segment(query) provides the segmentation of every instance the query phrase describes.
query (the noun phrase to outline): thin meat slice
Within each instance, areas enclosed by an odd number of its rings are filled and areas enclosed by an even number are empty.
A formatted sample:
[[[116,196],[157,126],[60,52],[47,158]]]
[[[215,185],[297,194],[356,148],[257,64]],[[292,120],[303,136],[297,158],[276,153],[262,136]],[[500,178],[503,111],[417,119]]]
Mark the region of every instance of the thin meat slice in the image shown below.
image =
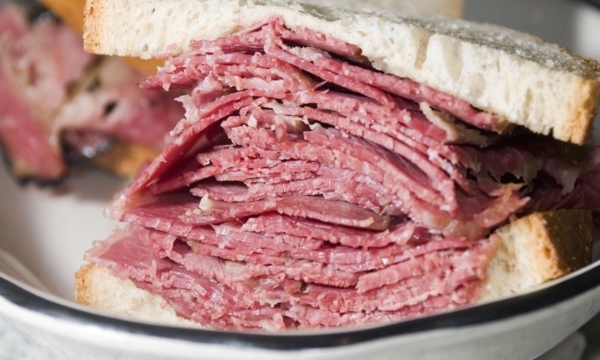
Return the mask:
[[[324,240],[334,244],[339,244],[351,247],[363,247],[367,248],[376,247],[382,247],[393,243],[404,244],[413,239],[418,243],[429,237],[422,229],[419,229],[413,221],[406,221],[399,224],[394,224],[387,230],[380,232],[369,231],[343,227],[337,227],[333,225],[314,220],[294,217],[285,216],[277,214],[264,214],[259,216],[248,219],[242,226],[242,230],[266,234],[267,233],[284,234]]]
[[[214,227],[215,231],[211,233],[207,231],[203,236],[193,240],[193,236],[187,237],[188,244],[199,254],[206,256],[215,256],[229,260],[266,265],[284,265],[291,266],[299,260],[309,261],[316,266],[325,265],[343,272],[352,273],[361,273],[367,271],[383,269],[393,264],[400,263],[425,254],[445,250],[461,250],[473,248],[473,244],[463,240],[455,239],[434,240],[426,243],[408,243],[403,245],[395,244],[377,248],[353,248],[341,246],[327,246],[319,241],[285,235],[268,234],[264,235],[245,232],[235,225],[226,224]],[[172,233],[153,232],[151,244],[159,254],[169,253],[178,237]]]
[[[204,196],[214,200],[224,202],[234,202],[241,203],[254,200],[249,197],[249,191],[247,186],[242,183],[232,183],[210,182],[203,183],[190,190],[190,193],[197,197],[203,198]]]
[[[346,59],[358,62],[365,62],[366,58],[361,55],[362,51],[359,47],[319,33],[303,27],[295,27],[291,29],[288,29],[284,27],[282,22],[276,22],[274,25],[277,31],[283,39],[304,45],[308,47],[316,48],[336,54]]]
[[[454,196],[454,181],[437,166],[430,161],[424,154],[389,136],[383,132],[361,126],[351,122],[346,118],[307,107],[297,107],[285,106],[275,110],[287,115],[302,116],[331,125],[358,138],[366,140],[378,145],[398,155],[399,158],[404,160],[403,170],[408,174],[408,178],[418,183],[423,183],[439,192],[444,198],[447,207],[456,207]],[[415,194],[420,197],[427,196],[421,191],[416,190]],[[304,132],[310,135],[319,133],[320,132]],[[433,201],[429,197],[425,201]],[[328,129],[327,132],[331,134],[332,130]],[[457,180],[462,181],[458,177]]]
[[[326,200],[345,201],[356,205],[379,214],[385,213],[388,215],[404,215],[401,211],[394,212],[388,205],[392,203],[392,196],[388,194],[382,193],[377,191],[378,185],[366,184],[355,179],[352,172],[336,169],[327,169],[325,175],[306,179],[301,179],[285,182],[279,182],[275,184],[265,184],[260,182],[246,183],[248,187],[247,196],[248,201],[253,201],[263,199],[269,197],[304,196],[323,196]],[[340,177],[332,177],[338,175]]]
[[[596,226],[600,224],[600,204],[598,195],[600,174],[600,152],[599,148],[593,148],[582,162],[576,163],[557,157],[551,158],[544,165],[541,175],[536,180],[534,186],[524,190],[532,200],[524,209],[524,213],[540,212],[561,209],[590,209]]]
[[[329,107],[324,104],[336,103],[335,99],[331,99],[326,93],[320,93],[305,100],[316,103],[318,107],[326,107],[322,110],[305,107],[293,106],[289,104],[281,105],[275,102],[269,102],[262,106],[271,107],[277,116],[282,115],[307,118],[331,125],[348,133],[365,139],[390,150],[399,155],[402,159],[406,159],[413,163],[412,167],[405,165],[404,171],[419,182],[425,182],[445,196],[446,206],[455,206],[453,196],[454,192],[454,179],[465,187],[465,180],[461,178],[461,173],[451,172],[455,179],[450,178],[438,166],[447,166],[438,160],[437,165],[433,163],[425,156],[426,150],[420,152],[403,142],[392,138],[383,132],[376,131],[368,127],[367,121],[363,121],[361,126],[343,116],[339,116],[325,111]],[[346,111],[350,113],[361,113],[363,109],[359,108]],[[406,136],[397,136],[408,142],[412,146],[416,145],[413,141],[408,141]],[[380,118],[383,116],[371,116],[367,119]],[[315,134],[319,132],[308,132],[304,135]],[[423,177],[422,172],[430,179],[428,180]],[[402,118],[407,114],[400,114]],[[433,201],[429,197],[427,201]],[[328,128],[328,132],[333,131]],[[418,166],[418,170],[413,169]]]
[[[243,249],[237,249],[233,250],[221,248],[217,246],[204,244],[197,242],[187,242],[194,254],[223,259],[229,261],[239,262],[244,264],[240,271],[248,275],[254,274],[258,275],[263,274],[269,274],[271,281],[276,281],[276,274],[282,274],[288,279],[329,286],[333,286],[339,288],[347,288],[356,286],[358,279],[358,274],[344,271],[328,265],[300,259],[291,259],[282,257],[275,254],[253,253],[244,253]],[[286,302],[292,299],[289,294],[285,294],[285,298],[276,300],[278,302]],[[277,299],[271,296],[271,302]]]
[[[209,241],[206,239],[214,239],[216,235],[214,230],[210,227],[200,226],[194,226],[183,222],[180,218],[181,215],[192,211],[198,208],[199,204],[199,199],[186,192],[153,198],[145,198],[134,207],[128,210],[123,212],[118,220],[124,222],[134,225],[156,230],[189,239]]]
[[[453,252],[445,251],[443,252],[431,252],[419,257],[413,258],[361,276],[356,286],[358,293],[363,293],[386,286],[395,284],[406,279],[422,277],[435,271],[454,272],[469,271],[474,265],[486,260],[486,254],[480,254],[476,252]],[[481,271],[480,268],[475,271]],[[480,273],[478,276],[483,277]]]
[[[200,207],[185,213],[181,213],[179,217],[184,223],[195,226],[199,226],[217,224],[233,221],[239,221],[245,218],[268,212],[276,211],[278,205],[276,199],[269,199],[251,202],[241,203],[230,203],[212,200],[205,196],[200,203]]]
[[[470,124],[486,130],[501,132],[507,129],[510,125],[506,120],[488,113],[475,109],[467,102],[443,93],[425,85],[416,82],[351,64],[334,59],[321,53],[313,52],[309,53],[298,51],[296,55],[308,55],[307,60],[311,61],[319,71],[313,74],[317,75],[326,69],[334,73],[346,76],[350,76],[370,86],[374,86],[387,92],[418,102],[426,102],[435,107],[445,111]],[[351,60],[362,60],[359,49],[350,44],[330,39],[312,30],[298,26],[288,31],[280,21],[275,21],[270,29],[285,39],[291,40],[307,46],[328,51],[345,57]]]
[[[377,148],[363,140],[354,137],[350,140],[340,139],[344,136],[340,132],[333,133],[340,141],[335,143],[315,144],[301,138],[289,136],[285,142],[278,142],[266,129],[255,129],[248,127],[237,127],[232,130],[228,137],[235,143],[242,146],[253,146],[272,151],[278,151],[280,159],[299,159],[317,162],[332,167],[339,167],[350,170],[359,169],[366,175],[365,179],[371,179],[376,182],[383,184],[385,188],[397,197],[399,202],[406,203],[404,210],[409,213],[408,205],[415,201],[409,190],[399,179],[403,179],[420,190],[420,195],[436,203],[441,203],[440,197],[432,188],[426,188],[427,184],[419,183],[407,173],[408,164],[393,154],[383,149]],[[335,147],[331,148],[327,145],[340,145],[341,149]],[[304,137],[310,136],[312,132],[304,132]],[[410,174],[417,174],[421,171],[417,170]],[[322,137],[314,137],[316,141]]]
[[[429,179],[422,177],[423,172],[428,173],[426,164],[429,164],[426,160],[418,156],[414,161],[418,163],[420,162],[416,159],[420,159],[421,168],[417,168],[413,165],[405,160],[403,160],[408,158],[402,156],[394,157],[390,156],[390,153],[381,151],[366,151],[377,149],[365,141],[366,140],[375,140],[374,138],[370,139],[367,135],[364,140],[355,136],[353,137],[345,137],[336,130],[328,129],[322,132],[317,131],[305,132],[305,138],[310,142],[322,145],[329,144],[329,148],[337,148],[358,158],[364,161],[369,161],[383,169],[386,169],[386,176],[397,176],[398,182],[406,181],[405,186],[409,188],[417,197],[436,203],[432,198],[431,189],[436,188],[443,192],[447,191],[454,194],[454,184],[436,168],[435,174],[429,173]],[[448,211],[452,211],[456,210],[456,205],[452,195],[447,195],[442,193],[444,200],[437,203],[441,204],[441,210]],[[397,146],[402,146],[398,143],[394,142],[390,150],[394,150],[394,154],[399,154]],[[390,168],[388,164],[393,164],[395,167]],[[408,177],[400,175],[404,173],[408,174]],[[414,181],[421,182],[417,185]],[[399,188],[397,186],[391,188]]]
[[[260,158],[275,163],[280,162],[280,154],[276,151],[265,151],[257,147],[243,147],[241,148],[234,145],[230,145],[226,146],[216,147],[209,151],[197,154],[198,163],[204,166],[211,164],[217,167],[228,168],[234,168],[253,159]]]
[[[252,298],[252,301],[274,305],[285,301],[289,301],[290,295],[301,291],[302,281],[287,279],[284,273],[285,268],[279,267],[260,267],[240,262],[223,260],[218,258],[199,255],[193,252],[189,246],[178,242],[169,254],[169,258],[175,262],[184,266],[187,270],[195,272],[206,278],[215,280],[240,293]]]
[[[412,202],[413,206],[409,215],[420,221],[424,220],[426,225],[439,229],[445,229],[447,235],[458,236],[465,235],[471,238],[475,238],[485,233],[486,229],[505,220],[510,213],[523,206],[525,200],[521,201],[508,187],[495,199],[490,199],[484,196],[470,197],[469,201],[478,201],[466,207],[462,202],[464,215],[458,219],[464,219],[462,224],[456,225],[454,221],[458,218],[449,213],[441,212],[438,208],[427,205],[410,198],[406,200]],[[344,167],[367,169],[369,175],[388,184],[398,186],[397,182],[377,168],[371,167],[365,168],[365,163],[342,153],[321,148],[317,151],[310,143],[289,137],[284,143],[280,143],[265,133],[261,133],[261,129],[241,128],[234,128],[234,139],[243,144],[252,140],[260,142],[271,151],[277,151],[280,158],[295,158],[327,164],[339,164],[338,157],[348,164]],[[323,144],[335,145],[352,151],[362,144],[355,139],[353,144],[347,139],[331,132],[335,137],[318,137],[322,132],[305,132],[305,136],[314,135],[312,139]],[[470,219],[468,214],[478,214],[474,219]],[[358,153],[366,162],[368,156]],[[369,160],[373,162],[373,158],[378,152],[374,152]],[[389,166],[389,163],[381,162],[381,164]],[[399,203],[401,209],[406,207]],[[425,214],[430,214],[425,217],[419,218]],[[339,139],[339,143],[332,140]]]
[[[282,233],[278,234],[270,231],[265,234],[261,234],[245,231],[242,225],[230,223],[225,224],[211,226],[218,235],[225,239],[220,245],[228,244],[228,241],[233,240],[253,244],[257,250],[264,248],[278,249],[284,251],[288,251],[297,248],[312,250],[316,250],[322,247],[325,242],[321,239],[317,239],[304,236],[296,236],[286,233]],[[254,218],[250,218],[249,221]]]
[[[381,216],[371,211],[363,209],[355,205],[341,201],[328,200],[316,197],[297,196],[299,197],[287,197],[278,201],[277,208],[278,212],[286,215],[313,219],[317,219],[323,222],[356,228],[360,228],[374,230],[384,230],[388,228],[390,219],[385,216]]]
[[[350,248],[339,246],[329,248],[325,247],[321,249],[310,251],[305,250],[307,249],[296,248],[290,251],[290,256],[295,258],[308,260],[320,263],[330,264],[333,268],[350,273],[361,273],[367,271],[378,270],[383,269],[391,265],[406,261],[410,258],[437,251],[455,249],[461,250],[470,249],[473,245],[461,239],[447,239],[434,241],[424,244],[416,244],[412,243],[404,245],[392,244],[385,247],[364,249]]]
[[[167,175],[169,171],[189,158],[193,156],[194,152],[209,148],[220,141],[220,128],[213,125],[224,117],[236,111],[241,107],[247,104],[252,100],[248,98],[240,103],[235,103],[225,107],[187,129],[178,137],[172,142],[168,144],[158,157],[149,165],[144,169],[138,177],[125,188],[120,197],[109,206],[108,214],[113,218],[117,218],[130,206],[130,199],[136,196],[148,191],[148,187],[151,183],[155,182],[163,176]]]
[[[272,167],[280,162],[279,153],[275,151],[267,151],[254,147],[244,147],[242,148],[231,145],[224,146],[216,146],[211,150],[197,154],[196,161],[191,169],[178,173],[170,179],[159,181],[149,186],[150,191],[154,194],[160,194],[175,190],[179,190],[209,177],[221,174],[227,170],[243,168],[250,168]]]
[[[371,86],[358,81],[354,78],[340,73],[335,73],[325,68],[318,66],[312,62],[314,57],[322,55],[320,51],[310,48],[290,48],[284,45],[282,41],[272,38],[267,40],[264,49],[265,53],[305,71],[317,76],[321,79],[366,96],[375,100],[382,105],[392,109],[395,105],[395,101],[388,93]]]
[[[280,99],[285,96],[285,92],[283,87],[276,91],[260,89],[251,89],[235,92],[221,96],[209,102],[200,103],[195,98],[193,93],[180,98],[186,111],[186,117],[178,123],[172,133],[176,135],[181,134],[188,130],[192,127],[196,127],[196,132],[201,131],[214,123],[227,117],[235,114],[235,112],[251,104],[257,98],[268,96],[269,98]],[[213,114],[222,114],[215,118]]]
[[[404,109],[387,109],[367,99],[331,91],[323,92],[300,91],[292,95],[290,100],[299,105],[315,104],[320,112],[327,111],[338,113],[352,122],[345,121],[337,117],[317,115],[316,120],[323,121],[350,132],[358,132],[356,122],[376,132],[390,136],[401,143],[395,146],[391,145],[393,150],[401,149],[408,159],[412,159],[421,165],[430,162],[444,171],[460,186],[467,188],[465,176],[456,165],[459,161],[454,149],[443,143],[449,140],[447,132],[429,122],[423,115],[415,111]],[[438,181],[446,181],[444,177],[430,167],[428,174]],[[371,135],[370,140],[377,142],[383,146],[389,146],[390,140],[377,141],[377,139],[385,139],[385,137]],[[420,152],[426,159],[418,156],[411,150],[407,150],[406,146]],[[275,104],[274,109],[281,109],[285,112],[290,110],[283,110],[281,106]],[[441,191],[452,191],[447,188],[442,188]],[[313,109],[310,114],[317,114]]]
[[[469,103],[410,80],[375,71],[337,60],[318,51],[306,51],[306,48],[301,49],[284,46],[282,42],[276,43],[286,54],[272,47],[272,43],[266,42],[265,51],[281,58],[288,62],[293,64],[326,80],[331,81],[321,75],[331,73],[341,76],[349,76],[363,83],[362,89],[355,92],[364,94],[371,85],[390,93],[418,102],[424,101],[439,109],[444,110],[473,125],[483,129],[501,132],[506,129],[509,124],[506,120],[500,118],[473,108]],[[319,38],[319,34],[305,28],[290,30],[301,43],[323,45],[323,41],[316,42],[312,39]],[[328,50],[334,53],[349,53],[346,49],[352,45],[336,42],[326,46],[323,50]],[[272,26],[274,32],[282,32],[283,24],[275,22]],[[296,60],[290,54],[297,55]]]
[[[245,198],[238,196],[243,194],[238,185],[227,185],[236,190],[238,201],[255,201],[277,196],[320,195],[332,200],[344,200],[361,206],[379,213],[383,212],[392,201],[393,195],[383,186],[365,175],[348,170],[330,167],[313,161],[298,160],[278,161],[253,157],[242,162],[226,163],[227,168],[210,165],[185,174],[179,179],[171,183],[179,187],[183,183],[190,185],[198,181],[213,177],[219,181],[244,181],[248,188]],[[202,190],[206,186],[215,188],[213,183],[200,183],[192,191],[199,196],[203,196],[209,192]],[[161,193],[173,186],[167,182],[152,188],[156,192]],[[213,199],[224,200],[223,190]],[[392,215],[399,215],[399,213],[386,212]],[[220,189],[225,190],[225,184]],[[239,148],[243,151],[248,148]]]
[[[244,203],[230,203],[214,201],[207,198],[203,199],[204,203],[200,203],[200,208],[181,214],[180,218],[184,223],[196,226],[215,224],[231,221],[235,221],[252,216],[275,211],[285,215],[317,219],[324,222],[352,227],[376,230],[385,230],[389,224],[389,218],[361,208],[355,205],[340,201],[327,200],[319,197],[312,197],[298,196],[275,199],[276,198]]]
[[[198,253],[208,252],[210,247],[198,244],[193,244],[194,254],[190,253],[190,249],[180,244],[174,244],[169,252],[169,257],[176,262],[183,264],[189,270],[193,269],[209,278],[219,279],[230,287],[239,288],[254,285],[247,281],[256,277],[260,278],[266,274],[276,275],[282,273],[291,278],[298,277],[305,281],[339,287],[355,286],[357,278],[348,274],[348,280],[344,280],[345,276],[338,271],[307,262],[297,261],[289,261],[283,266],[249,265],[237,264],[229,264],[228,270],[218,266],[203,256],[198,256]],[[260,300],[261,295],[268,297],[272,303],[292,302],[297,302],[315,295],[314,293],[318,287],[314,287],[304,294],[299,293],[300,287],[288,284],[282,277],[276,282],[271,284],[272,290],[284,290],[284,292],[260,291],[259,287],[254,291],[242,291],[241,294],[246,294],[245,304]],[[344,305],[339,305],[347,309],[341,311],[361,311],[361,305],[355,300],[347,298]],[[321,302],[319,307],[333,311],[338,311],[331,308],[338,305],[329,304],[323,305],[323,298],[310,300],[314,304]],[[463,255],[446,255],[446,260],[468,256],[479,256],[476,251],[474,254],[467,253]],[[435,269],[439,273],[443,273],[445,268],[431,260],[431,269]],[[444,257],[434,253],[429,257],[438,260]],[[226,253],[213,247],[212,251],[221,254]],[[371,299],[373,294],[363,296],[366,300]],[[468,276],[472,276],[470,270],[466,269]],[[472,261],[463,263],[474,266]],[[389,269],[397,272],[397,267]],[[356,296],[364,292],[359,290]],[[333,285],[327,281],[334,281]],[[370,283],[371,288],[376,288]],[[365,278],[366,274],[359,278]]]
[[[291,160],[274,164],[273,166],[265,167],[251,166],[251,168],[223,169],[224,171],[220,174],[215,175],[216,181],[262,182],[263,183],[276,184],[289,181],[307,179],[315,176],[320,167],[318,163],[303,161],[295,161]],[[244,165],[250,165],[247,161]],[[267,163],[266,165],[271,165]]]
[[[213,91],[235,88],[239,91],[245,89],[271,89],[276,91],[282,88],[292,89],[301,88],[308,88],[312,86],[312,82],[297,69],[288,64],[268,55],[258,52],[251,55],[240,53],[200,55],[190,57],[181,65],[175,60],[168,60],[165,68],[173,71],[164,71],[142,82],[141,87],[150,90],[156,90],[162,88],[173,89],[193,89],[193,97],[201,96],[207,100],[214,99],[217,94]],[[201,86],[196,86],[199,81]]]
[[[355,289],[341,289],[311,284],[301,298],[301,302],[317,308],[339,313],[356,312],[398,311],[406,307],[414,306],[424,302],[428,299],[433,297],[447,294],[456,293],[457,288],[461,286],[469,286],[471,282],[478,284],[479,280],[477,272],[449,273],[447,277],[442,272],[428,274],[422,277],[412,277],[405,280],[360,294]],[[474,301],[475,297],[472,291],[463,298],[455,298],[456,306],[465,306],[470,304]]]
[[[168,260],[155,258],[151,251],[137,238],[134,232],[107,245],[100,255],[93,256],[89,253],[89,259],[100,265],[110,268],[121,277],[129,277],[139,281],[151,282],[157,287],[154,291],[162,291],[162,287],[171,288],[191,288],[192,284],[201,286],[203,295],[199,298],[207,304],[201,305],[203,310],[212,309],[218,317],[237,311],[259,307],[250,293],[239,296],[230,288],[213,280],[205,278],[195,272],[190,272],[176,263]],[[397,284],[395,289],[387,286],[360,295],[356,290],[327,287],[323,285],[311,285],[296,297],[291,294],[284,296],[290,301],[308,305],[323,311],[348,312],[362,312],[393,311],[416,304],[418,300],[453,292],[461,281],[477,278],[477,271],[469,270],[454,274],[444,280],[431,275],[430,280],[424,281],[418,278],[410,278]],[[403,288],[413,289],[409,291],[399,291]],[[178,279],[178,274],[186,276]]]

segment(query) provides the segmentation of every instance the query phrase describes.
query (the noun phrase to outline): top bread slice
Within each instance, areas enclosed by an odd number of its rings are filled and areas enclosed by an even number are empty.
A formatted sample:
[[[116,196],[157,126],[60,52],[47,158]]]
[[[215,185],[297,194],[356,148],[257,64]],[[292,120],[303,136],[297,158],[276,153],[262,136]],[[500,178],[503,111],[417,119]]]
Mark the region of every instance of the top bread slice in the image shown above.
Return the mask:
[[[466,21],[429,17],[424,15],[352,10],[279,0],[91,0],[86,5],[85,44],[87,51],[104,54],[149,58],[170,52],[187,50],[191,40],[210,40],[239,32],[273,17],[280,17],[289,27],[302,26],[358,46],[376,69],[402,77],[406,77],[467,101],[476,107],[501,116],[512,123],[522,125],[537,133],[550,134],[559,140],[582,144],[591,138],[593,119],[600,102],[600,63],[578,56],[564,48],[544,42],[539,38],[489,24],[478,24]]]
[[[591,260],[592,230],[591,212],[584,210],[561,210],[534,214],[519,219],[496,230],[492,236],[499,237],[502,243],[487,268],[487,277],[479,303],[492,301],[529,291],[550,280],[555,279],[587,265]],[[196,327],[201,325],[177,316],[173,308],[165,303],[161,297],[136,287],[131,280],[118,278],[109,269],[93,264],[86,264],[75,275],[76,280],[75,299],[78,303],[108,314],[153,323]]]

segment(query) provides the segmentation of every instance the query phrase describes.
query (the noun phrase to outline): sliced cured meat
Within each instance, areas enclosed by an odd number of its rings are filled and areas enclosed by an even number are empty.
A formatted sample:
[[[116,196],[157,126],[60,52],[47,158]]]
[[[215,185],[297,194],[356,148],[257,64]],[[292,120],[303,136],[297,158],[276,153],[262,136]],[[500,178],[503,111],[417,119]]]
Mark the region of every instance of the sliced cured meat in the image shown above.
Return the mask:
[[[315,66],[310,68],[315,70],[317,76],[327,70],[333,73],[351,77],[369,85],[404,98],[420,102],[424,101],[436,107],[449,112],[462,120],[486,130],[504,131],[509,124],[507,121],[488,113],[476,110],[468,103],[413,81],[370,70],[331,58],[322,52],[315,52],[297,51],[297,55],[308,57],[303,60],[312,62]],[[323,35],[306,28],[298,28],[286,30],[281,22],[276,22],[272,25],[283,39],[293,40],[309,47],[314,47],[343,56],[351,60],[360,59],[360,50],[350,44],[346,44],[332,39],[326,39]]]
[[[183,89],[186,117],[170,134],[175,138],[110,207],[107,214],[132,226],[87,254],[92,261],[111,268],[120,277],[132,278],[137,285],[163,297],[182,316],[222,329],[277,329],[349,325],[409,318],[473,304],[479,298],[486,275],[485,269],[499,245],[499,238],[488,235],[512,216],[533,206],[577,206],[591,181],[577,166],[577,176],[560,162],[549,161],[559,150],[545,151],[544,140],[531,134],[501,135],[508,127],[503,118],[473,108],[463,101],[413,81],[383,74],[366,63],[356,47],[303,28],[287,28],[280,19],[273,19],[242,33],[216,40],[195,42],[191,52],[168,60],[164,68],[142,83],[148,89]],[[541,198],[538,189],[555,189],[575,189],[564,197],[558,191]],[[122,254],[132,257],[138,247],[145,248],[139,258],[125,259]],[[541,172],[545,185],[532,180]]]
[[[214,327],[223,329],[256,327],[269,330],[291,327],[336,326],[350,325],[349,319],[356,319],[358,323],[396,319],[436,312],[449,305],[460,306],[472,301],[474,288],[470,282],[481,276],[481,270],[477,270],[478,262],[465,262],[461,270],[445,276],[445,266],[436,266],[433,257],[450,259],[454,256],[431,255],[429,276],[413,277],[406,275],[393,286],[387,285],[361,292],[351,287],[342,288],[330,285],[316,285],[319,278],[342,282],[344,277],[337,275],[331,278],[327,269],[307,262],[297,262],[284,266],[267,267],[250,263],[231,262],[221,259],[199,255],[180,243],[173,243],[168,258],[158,258],[147,244],[148,238],[147,230],[130,228],[128,232],[122,230],[103,243],[98,243],[86,255],[87,259],[113,270],[118,276],[134,280],[140,287],[161,295],[181,314]],[[463,255],[473,257],[485,262],[484,252],[489,251],[490,244],[483,242],[477,250]],[[290,321],[280,321],[276,318],[262,318],[262,313],[272,315],[276,313]],[[304,288],[293,277],[310,279],[311,284]],[[310,320],[304,317],[308,311],[314,315]],[[259,318],[269,323],[256,322]],[[263,309],[267,303],[270,311]],[[465,279],[469,285],[463,286]]]
[[[382,247],[393,243],[404,244],[410,240],[421,241],[426,241],[430,236],[424,228],[418,228],[412,221],[405,221],[399,224],[395,224],[385,231],[368,231],[343,227],[338,227],[318,221],[300,218],[294,218],[277,214],[265,214],[257,217],[249,218],[242,227],[242,230],[261,233],[286,234],[313,239],[318,239],[327,241],[333,244],[339,244],[351,247]]]
[[[224,239],[224,243],[228,240],[233,240],[240,241],[245,243],[254,244],[255,249],[259,250],[265,248],[278,249],[284,251],[289,251],[295,248],[312,250],[316,250],[322,247],[324,243],[323,239],[314,238],[306,236],[297,236],[283,232],[279,234],[271,231],[263,234],[246,231],[242,225],[227,223],[229,224],[216,225],[212,226],[216,233]],[[299,217],[295,219],[301,220]],[[250,218],[249,221],[255,218]],[[284,218],[291,218],[286,216]]]
[[[223,223],[229,221],[235,221],[257,215],[272,212],[278,212],[285,215],[319,220],[328,223],[351,227],[375,230],[385,230],[389,224],[389,217],[382,216],[346,202],[306,196],[295,196],[293,197],[274,198],[244,203],[229,203],[211,200],[206,197],[200,202],[200,208],[183,212],[178,216],[184,223],[199,226]]]
[[[528,213],[560,209],[588,209],[592,210],[595,225],[600,227],[600,199],[598,195],[600,181],[600,152],[599,148],[593,148],[585,159],[578,164],[555,156],[545,163],[541,175],[536,178],[534,185],[529,187],[523,192],[533,199],[524,211]]]

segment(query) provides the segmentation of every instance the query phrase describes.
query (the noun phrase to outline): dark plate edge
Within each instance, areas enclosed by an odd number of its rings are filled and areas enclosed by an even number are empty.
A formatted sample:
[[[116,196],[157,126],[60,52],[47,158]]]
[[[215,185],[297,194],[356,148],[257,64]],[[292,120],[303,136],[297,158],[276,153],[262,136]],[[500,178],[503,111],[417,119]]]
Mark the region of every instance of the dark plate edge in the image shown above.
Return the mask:
[[[600,285],[600,266],[594,266],[588,270],[558,283],[526,294],[443,314],[379,326],[340,331],[327,331],[317,334],[270,334],[230,332],[172,327],[141,323],[114,318],[89,312],[52,301],[33,293],[5,278],[0,275],[0,296],[17,306],[77,324],[92,325],[105,329],[139,335],[186,341],[195,343],[228,345],[243,348],[253,348],[290,351],[337,347],[404,335],[476,325],[502,320],[521,315],[555,305],[582,294]]]

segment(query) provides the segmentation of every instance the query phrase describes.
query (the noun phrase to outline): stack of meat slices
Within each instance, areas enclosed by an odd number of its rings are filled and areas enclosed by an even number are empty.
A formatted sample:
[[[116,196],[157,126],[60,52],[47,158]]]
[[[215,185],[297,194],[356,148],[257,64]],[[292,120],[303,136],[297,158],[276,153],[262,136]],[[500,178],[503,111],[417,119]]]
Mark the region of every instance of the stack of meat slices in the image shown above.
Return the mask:
[[[356,48],[302,28],[287,29],[277,18],[244,33],[212,41],[196,42],[191,53],[170,59],[161,71],[141,84],[148,89],[187,90],[181,99],[187,114],[172,133],[175,138],[107,210],[109,217],[131,224],[88,252],[87,259],[166,299],[180,315],[210,327],[278,329],[352,325],[413,317],[472,304],[477,300],[485,277],[485,268],[499,244],[488,236],[491,230],[524,207],[528,201],[520,192],[554,153],[546,139],[529,134],[501,136],[511,130],[506,121],[429,87],[372,70]]]

